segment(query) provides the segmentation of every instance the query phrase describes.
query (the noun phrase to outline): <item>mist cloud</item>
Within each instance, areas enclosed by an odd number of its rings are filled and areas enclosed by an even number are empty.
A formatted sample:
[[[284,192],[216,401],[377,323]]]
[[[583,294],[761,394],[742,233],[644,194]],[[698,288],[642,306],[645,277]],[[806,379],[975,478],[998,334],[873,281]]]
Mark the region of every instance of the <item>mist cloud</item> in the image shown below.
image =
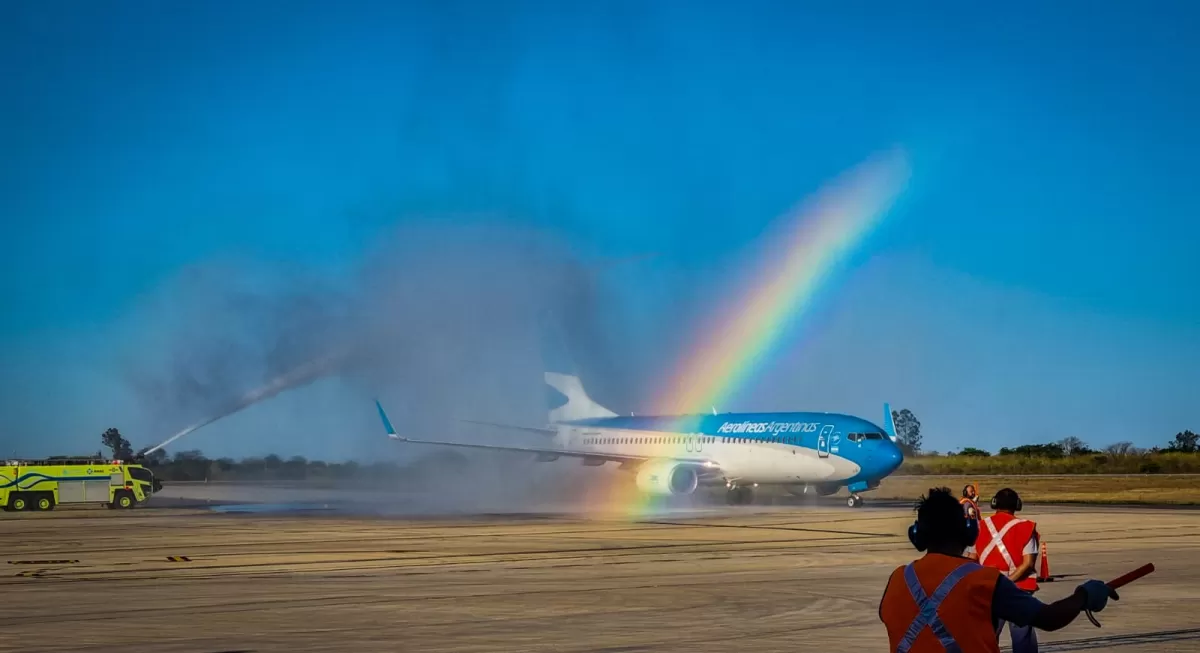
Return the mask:
[[[438,220],[409,221],[383,239],[364,265],[343,279],[324,279],[310,271],[246,263],[197,266],[161,290],[168,301],[149,302],[150,321],[159,323],[156,345],[127,360],[127,379],[156,424],[173,423],[172,429],[226,411],[248,393],[317,360],[333,360],[314,374],[305,373],[293,381],[299,387],[321,376],[337,379],[365,399],[371,396],[383,397],[398,425],[425,432],[476,437],[459,429],[460,419],[484,419],[538,425],[545,422],[545,396],[542,378],[547,328],[553,328],[570,359],[620,360],[595,323],[604,292],[596,274],[564,243],[537,231],[489,218],[452,223]],[[202,448],[203,436],[194,435],[175,446]],[[619,307],[607,298],[604,312],[610,320]],[[262,433],[262,439],[280,443],[279,433]]]

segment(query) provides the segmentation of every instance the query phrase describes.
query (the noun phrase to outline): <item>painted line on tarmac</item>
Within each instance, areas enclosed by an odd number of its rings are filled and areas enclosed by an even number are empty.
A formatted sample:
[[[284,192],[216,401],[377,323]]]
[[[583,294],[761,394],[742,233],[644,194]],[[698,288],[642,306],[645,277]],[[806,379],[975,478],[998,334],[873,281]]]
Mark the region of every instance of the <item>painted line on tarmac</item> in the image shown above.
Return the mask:
[[[747,525],[680,522],[656,521],[646,521],[640,523],[645,523],[670,526],[716,528],[728,528],[758,530],[798,531],[824,534],[847,535],[862,537],[885,538],[896,538],[900,535],[892,533],[874,533],[855,531],[772,525]]]
[[[1200,628],[1186,629],[1106,636],[1063,641],[1043,644],[1039,650],[1051,653],[1131,646],[1137,646],[1200,639]]]

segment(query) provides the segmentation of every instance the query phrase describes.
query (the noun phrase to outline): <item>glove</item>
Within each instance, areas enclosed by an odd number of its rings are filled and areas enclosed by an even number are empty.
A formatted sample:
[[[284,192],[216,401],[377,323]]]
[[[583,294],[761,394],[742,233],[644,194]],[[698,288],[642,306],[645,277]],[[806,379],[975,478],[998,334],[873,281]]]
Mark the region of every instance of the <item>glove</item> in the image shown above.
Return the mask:
[[[1115,600],[1119,600],[1118,594],[1104,582],[1099,580],[1090,580],[1077,587],[1076,594],[1082,594],[1084,598],[1085,610],[1092,612],[1099,612],[1103,610],[1107,603],[1109,598]]]

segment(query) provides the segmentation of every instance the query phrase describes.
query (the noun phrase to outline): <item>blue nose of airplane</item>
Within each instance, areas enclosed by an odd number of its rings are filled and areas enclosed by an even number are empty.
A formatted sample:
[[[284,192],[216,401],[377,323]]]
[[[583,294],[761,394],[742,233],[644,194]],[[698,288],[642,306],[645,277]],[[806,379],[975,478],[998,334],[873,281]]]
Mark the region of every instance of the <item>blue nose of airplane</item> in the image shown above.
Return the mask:
[[[893,472],[902,464],[904,458],[901,449],[894,443],[889,440],[882,443],[883,445],[874,453],[873,460],[878,470],[879,477],[890,475]]]

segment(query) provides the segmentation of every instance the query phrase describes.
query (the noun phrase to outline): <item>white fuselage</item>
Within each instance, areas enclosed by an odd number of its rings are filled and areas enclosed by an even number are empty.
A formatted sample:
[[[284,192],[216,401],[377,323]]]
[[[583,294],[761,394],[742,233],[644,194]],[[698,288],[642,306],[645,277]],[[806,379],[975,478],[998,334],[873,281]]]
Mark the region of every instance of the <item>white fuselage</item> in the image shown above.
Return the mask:
[[[853,461],[833,453],[822,456],[814,449],[796,445],[727,436],[676,434],[663,432],[560,425],[555,439],[562,448],[567,449],[653,458],[692,458],[711,461],[718,465],[724,479],[746,483],[781,484],[820,483],[844,481],[858,474],[861,467]]]

